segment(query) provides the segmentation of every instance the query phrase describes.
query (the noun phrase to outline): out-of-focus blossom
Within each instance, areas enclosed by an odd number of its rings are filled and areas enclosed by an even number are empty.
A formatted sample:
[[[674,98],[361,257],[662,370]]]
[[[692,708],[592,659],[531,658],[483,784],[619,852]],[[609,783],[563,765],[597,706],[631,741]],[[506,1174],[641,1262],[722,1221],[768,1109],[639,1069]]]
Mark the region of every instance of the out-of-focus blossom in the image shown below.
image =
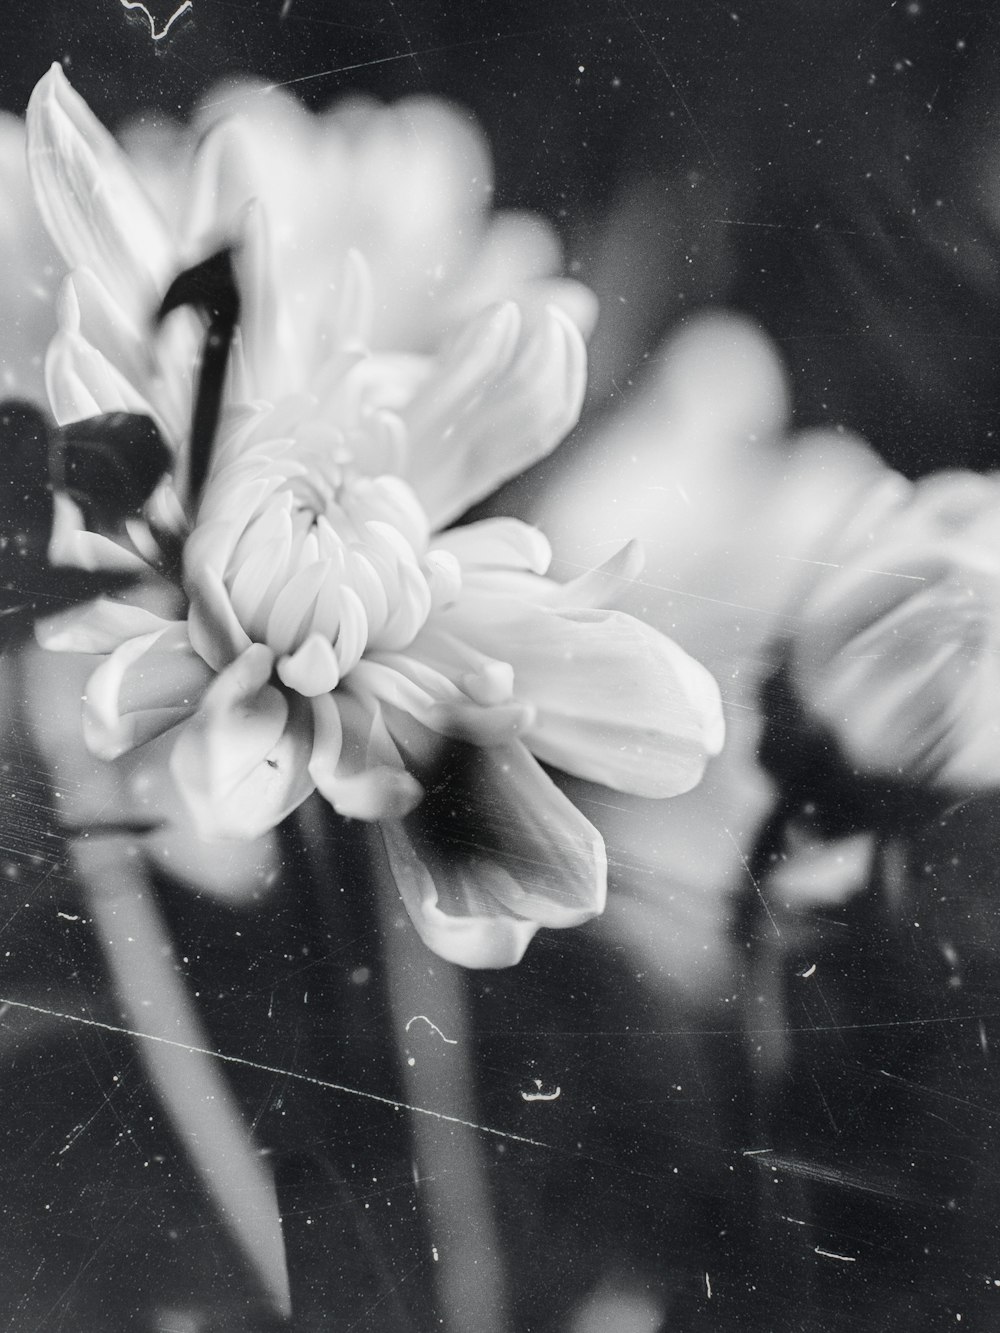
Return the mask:
[[[314,367],[326,354],[326,345],[314,337],[330,311],[329,294],[341,282],[344,258],[352,248],[362,251],[371,276],[372,298],[367,344],[375,350],[432,351],[447,332],[496,299],[514,299],[524,308],[540,312],[548,303],[560,306],[587,335],[597,317],[596,300],[582,283],[559,276],[562,260],[560,239],[544,219],[526,212],[492,210],[493,180],[490,153],[484,136],[469,115],[434,97],[409,97],[387,107],[361,96],[344,99],[322,114],[312,114],[284,90],[243,82],[210,97],[196,115],[195,133],[208,133],[192,195],[186,192],[189,234],[202,226],[230,225],[250,199],[257,199],[270,228],[275,279],[293,316],[285,335],[298,339],[298,354]],[[132,152],[142,143],[133,133]]]
[[[355,138],[355,152],[333,157],[337,191],[328,198],[316,182],[323,126],[275,102],[287,173],[267,153],[255,115],[220,122],[190,164],[192,213],[180,238],[145,193],[125,157],[55,68],[38,85],[29,110],[29,157],[40,210],[72,271],[61,298],[61,330],[49,354],[48,389],[59,420],[141,402],[177,449],[173,475],[128,546],[85,529],[65,503],[61,558],[98,567],[144,566],[166,586],[168,537],[182,540],[186,617],[110,600],[51,620],[43,637],[51,648],[106,654],[86,687],[85,728],[92,749],[107,760],[169,735],[171,774],[203,834],[245,839],[272,827],[317,788],[341,815],[377,823],[394,880],[423,939],[442,956],[475,967],[516,962],[538,926],[571,926],[603,910],[606,866],[600,835],[547,776],[537,760],[624,790],[662,797],[690,789],[723,741],[717,687],[709,674],[666,637],[614,607],[637,564],[630,544],[565,586],[546,578],[550,549],[540,532],[510,518],[447,526],[500,483],[552,449],[577,419],[586,376],[583,337],[563,305],[587,312],[577,288],[557,285],[459,317],[528,246],[515,241],[503,265],[486,241],[429,330],[455,327],[426,354],[397,309],[401,343],[372,352],[377,312],[393,308],[381,291],[414,244],[418,291],[433,302],[439,275],[423,267],[427,245],[449,226],[463,236],[466,212],[422,198],[448,171],[410,179],[396,129]],[[185,445],[197,346],[194,322],[172,319],[154,347],[150,323],[169,283],[193,250],[232,242],[242,311],[224,414],[203,491],[190,491]],[[369,201],[352,224],[388,237],[378,268],[341,244],[343,200]],[[444,127],[432,135],[446,159],[454,150]],[[425,210],[435,224],[405,236]]]
[[[44,404],[44,360],[46,347],[56,328],[55,299],[63,269],[57,251],[39,221],[31,191],[25,159],[25,133],[23,120],[8,113],[0,116],[0,253],[3,257],[3,268],[0,274],[0,307],[4,311],[0,327],[0,398],[15,397]]]
[[[830,566],[805,599],[791,644],[792,681],[806,709],[834,733],[847,759],[864,773],[965,793],[1000,783],[1000,485],[997,478],[955,471],[934,475],[913,485],[889,472],[824,556]]]
[[[777,798],[775,785],[756,758],[762,730],[761,687],[775,667],[776,645],[795,633],[797,609],[809,587],[826,572],[827,553],[885,467],[863,443],[838,429],[789,434],[789,405],[784,372],[774,348],[758,328],[735,315],[715,311],[690,320],[665,343],[625,406],[570,455],[536,512],[556,551],[555,569],[564,576],[605,555],[627,533],[636,533],[648,555],[643,575],[622,592],[622,606],[668,633],[707,664],[720,683],[727,726],[726,747],[697,789],[654,811],[643,800],[591,798],[582,788],[573,797],[600,828],[607,842],[613,893],[600,931],[629,950],[648,973],[702,1003],[715,985],[728,990],[737,961],[728,956],[732,905],[747,876],[753,845]]]

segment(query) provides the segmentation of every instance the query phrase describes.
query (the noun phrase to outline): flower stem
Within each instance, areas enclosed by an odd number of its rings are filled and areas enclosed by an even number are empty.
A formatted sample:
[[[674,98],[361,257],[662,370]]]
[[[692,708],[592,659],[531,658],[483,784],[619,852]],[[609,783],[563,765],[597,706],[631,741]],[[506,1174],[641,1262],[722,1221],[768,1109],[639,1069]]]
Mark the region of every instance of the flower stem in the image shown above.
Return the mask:
[[[412,1123],[416,1169],[427,1235],[435,1263],[433,1270],[442,1326],[449,1333],[475,1328],[479,1333],[507,1333],[509,1326],[502,1254],[489,1194],[481,1137],[466,1125],[416,1115]],[[375,854],[378,905],[393,1034],[406,1095],[411,1104],[439,1109],[459,1120],[475,1123],[476,1115],[471,1059],[474,1048],[461,969],[430,954],[407,918],[385,862]],[[375,830],[368,839],[373,848],[382,841]]]
[[[279,1213],[272,1177],[249,1135],[231,1090],[206,1051],[209,1041],[172,961],[171,943],[155,901],[154,892],[132,842],[120,836],[75,839],[73,858],[111,977],[125,1011],[126,1025],[138,1039],[138,1050],[168,1118],[243,1255],[278,1313],[287,1318],[290,1304]]]

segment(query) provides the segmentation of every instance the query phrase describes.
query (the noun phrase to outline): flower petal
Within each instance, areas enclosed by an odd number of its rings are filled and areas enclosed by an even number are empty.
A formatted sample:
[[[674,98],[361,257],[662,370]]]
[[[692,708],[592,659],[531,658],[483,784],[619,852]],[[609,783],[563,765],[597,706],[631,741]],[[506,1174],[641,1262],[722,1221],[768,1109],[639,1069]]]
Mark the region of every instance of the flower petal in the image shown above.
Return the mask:
[[[100,533],[91,532],[86,529],[81,509],[65,494],[56,491],[54,498],[53,526],[48,549],[48,561],[54,565],[67,565],[90,571],[103,570],[116,570],[140,576],[149,576],[150,568],[137,554]]]
[[[110,653],[129,640],[167,629],[172,623],[141,607],[101,598],[38,621],[36,628],[36,637],[41,646],[52,651],[83,653]]]
[[[494,568],[517,569],[541,575],[546,573],[552,558],[551,548],[543,533],[533,526],[513,518],[502,517],[487,519],[457,527],[435,536],[434,545],[455,555],[463,568]]]
[[[831,605],[829,611],[854,635],[842,643],[831,643],[827,658],[816,657],[815,643],[792,659],[798,686],[809,709],[833,729],[851,762],[872,772],[961,789],[995,785],[1000,768],[996,701],[1000,679],[992,630],[1000,588],[995,569],[961,559],[957,549],[951,562],[942,560],[934,578],[931,564],[920,565],[929,573],[928,582],[909,584],[909,595],[885,613],[877,592],[869,595],[876,617],[873,624],[858,628],[856,604]],[[813,640],[829,637],[825,621],[818,632],[810,626]]]
[[[346,817],[369,821],[387,818],[398,818],[409,812],[421,799],[422,789],[418,781],[406,770],[399,752],[388,733],[378,704],[364,704],[343,689],[336,695],[323,695],[313,699],[314,739],[309,772],[319,791],[338,813]]]
[[[92,268],[115,300],[138,321],[152,317],[175,263],[175,252],[163,220],[142,187],[123,152],[68,83],[60,66],[55,63],[35,87],[27,111],[28,164],[36,199],[45,224],[71,269],[85,265]]]
[[[184,548],[185,584],[190,600],[189,631],[192,644],[208,664],[220,672],[249,647],[251,641],[234,612],[229,594],[223,580],[223,571],[241,532],[238,526],[223,519],[198,525],[187,541]]]
[[[63,329],[53,340],[46,355],[45,370],[46,389],[54,417],[60,425],[108,412],[128,412],[155,416],[150,404],[119,372],[107,359],[78,333]]]
[[[516,304],[508,303],[487,310],[470,323],[446,352],[439,366],[400,414],[411,436],[407,476],[435,527],[444,526],[477,501],[551,451],[578,420],[586,379],[586,348],[577,326],[557,307],[548,307],[536,321],[524,320]]]
[[[84,698],[83,729],[89,749],[101,759],[111,760],[172,728],[193,713],[213,674],[190,646],[185,623],[178,622],[158,631],[128,640],[109,655],[91,675]]]
[[[118,761],[114,769],[127,816],[157,826],[141,840],[142,854],[159,868],[197,891],[231,904],[248,906],[260,902],[277,883],[281,871],[280,846],[273,832],[254,840],[204,840],[192,826],[191,814],[170,771],[170,754],[177,740],[177,733],[168,733],[149,742]]]
[[[269,683],[274,656],[265,645],[253,644],[218,676],[205,695],[201,707],[183,729],[171,757],[171,770],[201,836],[216,839],[257,837],[274,827],[312,792],[314,785],[307,771],[313,737],[311,717],[306,704],[291,708],[285,695]]]
[[[550,604],[566,608],[615,608],[628,594],[633,584],[644,568],[645,558],[641,543],[631,539],[600,565],[563,584],[549,585]]]
[[[170,331],[158,340],[164,363],[172,367],[169,376],[158,373],[148,329],[140,325],[117,303],[100,280],[88,268],[78,268],[63,283],[58,304],[60,328],[65,335],[79,335],[83,345],[61,346],[47,370],[50,396],[60,420],[76,419],[66,414],[71,406],[71,389],[61,381],[68,375],[75,377],[77,394],[84,390],[92,399],[117,397],[147,402],[164,436],[176,451],[191,422],[191,369],[197,362],[198,332],[193,313],[187,323],[188,346],[183,346],[185,320],[180,316],[171,321]]]
[[[501,598],[468,600],[454,615],[461,628],[455,633],[488,654],[503,654],[514,668],[514,695],[537,709],[534,725],[524,735],[525,742],[539,758],[577,776],[638,795],[653,797],[674,796],[690,789],[701,779],[707,758],[720,750],[724,731],[718,687],[709,672],[664,635],[636,619],[618,611],[559,610]]]
[[[398,654],[380,654],[375,658],[365,658],[350,676],[353,690],[404,712],[438,735],[479,745],[495,745],[509,742],[516,735],[527,731],[534,719],[534,709],[529,705],[509,698],[476,701],[459,689],[453,681],[426,663]]]
[[[234,266],[241,303],[239,329],[249,377],[255,396],[277,402],[296,387],[291,378],[291,335],[277,289],[273,247],[266,216],[256,202],[251,202],[241,220],[241,243],[235,251]]]
[[[475,969],[510,967],[520,962],[531,940],[540,927],[538,923],[501,912],[491,912],[485,899],[478,911],[472,907],[475,890],[483,887],[476,866],[440,866],[435,878],[400,823],[381,823],[372,834],[382,842],[390,874],[418,933],[427,947],[448,962]],[[438,903],[442,897],[471,904],[467,914],[455,914],[442,910]]]
[[[464,580],[470,594],[499,595],[521,599],[534,605],[566,610],[617,608],[628,601],[645,563],[644,547],[638,542],[631,539],[601,564],[563,583],[549,577],[539,577],[514,568],[469,567],[464,572]],[[568,561],[559,561],[564,568],[579,568],[578,563],[570,567]]]
[[[279,659],[277,669],[279,677],[286,686],[309,698],[328,693],[336,687],[341,676],[336,654],[330,640],[317,632],[309,635],[294,653]]]
[[[502,966],[517,962],[537,926],[566,927],[579,924],[604,910],[607,861],[601,836],[551,780],[520,743],[486,749],[455,743],[441,749],[424,802],[403,822],[383,822],[382,830],[390,866],[405,904],[420,935],[432,950],[467,966]]]

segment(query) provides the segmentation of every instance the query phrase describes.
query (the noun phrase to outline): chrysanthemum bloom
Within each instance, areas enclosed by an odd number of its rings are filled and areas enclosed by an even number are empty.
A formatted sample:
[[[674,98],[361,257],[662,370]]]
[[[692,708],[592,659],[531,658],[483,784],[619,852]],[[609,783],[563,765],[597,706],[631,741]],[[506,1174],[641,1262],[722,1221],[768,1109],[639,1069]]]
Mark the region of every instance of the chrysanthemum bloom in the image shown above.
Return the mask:
[[[85,530],[66,504],[60,557],[90,564],[148,564],[163,585],[170,538],[183,540],[184,618],[109,600],[49,622],[44,636],[49,647],[105,654],[86,688],[85,729],[94,752],[109,758],[168,735],[172,778],[204,833],[223,838],[249,838],[277,824],[316,788],[341,815],[377,823],[399,892],[424,941],[448,959],[477,967],[515,963],[538,927],[575,925],[603,909],[606,871],[603,842],[537,762],[645,796],[668,796],[691,788],[723,740],[718,692],[711,676],[666,637],[612,607],[636,566],[631,546],[566,586],[546,579],[549,549],[540,532],[510,518],[448,527],[480,497],[554,447],[576,420],[584,387],[585,351],[579,328],[558,304],[493,303],[466,320],[450,313],[441,326],[455,328],[429,351],[369,351],[376,312],[389,306],[358,250],[326,254],[322,227],[300,225],[316,197],[311,130],[286,126],[288,160],[303,164],[283,181],[277,236],[261,180],[238,150],[254,141],[241,119],[217,125],[192,160],[192,219],[179,237],[143,191],[125,158],[55,67],[36,88],[29,111],[29,157],[39,208],[70,268],[47,372],[52,407],[61,421],[119,407],[152,412],[177,451],[173,474],[127,542]],[[219,241],[234,243],[242,314],[229,377],[228,398],[204,488],[191,488],[186,440],[198,342],[195,324],[174,315],[154,345],[150,323],[174,274]],[[580,294],[571,287],[547,291],[575,308]],[[383,179],[380,207],[393,207],[391,184]],[[302,281],[286,276],[293,256]]]
[[[835,734],[848,760],[866,773],[963,793],[1000,783],[1000,487],[997,479],[963,471],[934,475],[914,485],[889,472],[825,558],[833,567],[806,598],[792,644],[792,680],[806,708]]]

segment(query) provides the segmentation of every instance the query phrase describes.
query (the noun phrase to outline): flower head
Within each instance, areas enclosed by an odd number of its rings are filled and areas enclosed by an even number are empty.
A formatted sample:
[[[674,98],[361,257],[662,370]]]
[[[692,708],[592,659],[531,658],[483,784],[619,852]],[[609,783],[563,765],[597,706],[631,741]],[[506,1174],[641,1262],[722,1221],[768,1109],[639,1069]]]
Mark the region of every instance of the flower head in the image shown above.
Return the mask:
[[[802,608],[799,627],[792,646],[792,679],[808,710],[832,730],[849,760],[861,770],[878,776],[923,783],[953,791],[971,791],[1000,782],[1000,544],[997,539],[1000,499],[997,478],[964,472],[936,474],[914,485],[888,472],[826,558],[835,569],[813,587]]]
[[[602,839],[547,775],[541,763],[645,796],[668,796],[692,787],[723,740],[718,690],[707,672],[664,636],[613,607],[637,562],[632,546],[565,586],[546,578],[550,552],[542,533],[512,518],[449,527],[472,504],[554,447],[578,417],[585,379],[585,347],[577,322],[590,308],[575,285],[533,284],[538,253],[521,242],[523,301],[493,301],[497,276],[511,280],[511,262],[498,266],[487,226],[479,262],[463,248],[460,283],[436,306],[442,275],[401,232],[375,266],[343,243],[356,199],[370,199],[373,235],[395,235],[393,177],[377,154],[356,147],[329,195],[310,163],[330,171],[323,134],[337,135],[336,119],[315,123],[279,100],[287,177],[259,154],[261,102],[216,126],[194,154],[189,229],[179,232],[146,195],[124,156],[54,67],[36,89],[29,112],[29,157],[41,212],[71,268],[61,303],[61,329],[50,352],[47,383],[59,418],[124,406],[153,413],[177,452],[171,477],[126,538],[86,531],[67,505],[62,557],[80,564],[145,564],[165,599],[158,609],[108,600],[52,620],[43,633],[48,646],[103,655],[87,686],[84,728],[93,751],[109,759],[146,743],[169,746],[172,778],[204,835],[246,839],[271,828],[316,789],[341,815],[376,823],[397,888],[425,942],[445,957],[474,967],[516,962],[538,927],[575,925],[603,909],[606,869]],[[194,317],[173,314],[154,342],[151,321],[176,271],[220,241],[233,246],[240,310],[224,409],[203,487],[189,485],[188,426],[200,341]],[[430,311],[412,330],[393,310],[397,268]],[[181,543],[180,600],[170,602],[170,549]],[[463,213],[455,201],[437,229],[463,236]],[[409,180],[416,214],[436,177]],[[519,223],[521,236],[545,234],[538,224]]]

